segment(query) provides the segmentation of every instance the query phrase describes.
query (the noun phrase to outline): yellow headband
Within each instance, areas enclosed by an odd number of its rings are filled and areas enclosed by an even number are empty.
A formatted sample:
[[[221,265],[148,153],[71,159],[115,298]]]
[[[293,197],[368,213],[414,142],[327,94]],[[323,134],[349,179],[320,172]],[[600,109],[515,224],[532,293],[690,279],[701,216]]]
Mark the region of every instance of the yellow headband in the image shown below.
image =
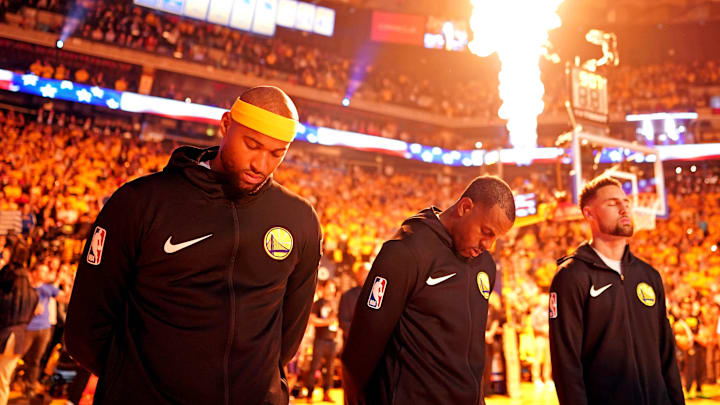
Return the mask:
[[[286,142],[292,142],[296,134],[298,122],[294,120],[266,110],[246,102],[238,98],[230,110],[231,116],[233,120],[243,125],[273,138]]]

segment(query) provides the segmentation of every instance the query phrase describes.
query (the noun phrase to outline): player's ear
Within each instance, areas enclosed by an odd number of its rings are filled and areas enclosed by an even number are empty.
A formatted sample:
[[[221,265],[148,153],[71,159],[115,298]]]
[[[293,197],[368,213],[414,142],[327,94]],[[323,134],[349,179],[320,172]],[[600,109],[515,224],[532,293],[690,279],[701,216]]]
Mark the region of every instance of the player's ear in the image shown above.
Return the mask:
[[[474,205],[474,204],[471,198],[467,197],[462,197],[458,202],[457,204],[458,216],[462,217],[463,216],[469,214],[472,209]]]
[[[221,138],[225,139],[230,129],[231,119],[230,113],[229,111],[224,113],[220,121],[219,130],[219,134]]]
[[[587,219],[594,219],[594,214],[589,206],[585,206],[582,210],[582,212],[583,216]]]

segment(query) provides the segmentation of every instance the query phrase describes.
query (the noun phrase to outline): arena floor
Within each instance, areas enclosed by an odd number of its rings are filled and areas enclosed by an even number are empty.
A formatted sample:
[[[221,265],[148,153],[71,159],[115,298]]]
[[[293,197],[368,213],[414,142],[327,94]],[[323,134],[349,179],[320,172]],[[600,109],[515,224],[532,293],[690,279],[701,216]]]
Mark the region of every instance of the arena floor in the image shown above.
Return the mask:
[[[521,393],[520,397],[512,399],[504,396],[493,396],[486,398],[486,405],[557,405],[558,403],[554,391],[550,390],[536,391],[533,385],[529,383],[523,383],[521,386]],[[720,385],[708,385],[703,387],[705,393],[713,399],[699,399],[687,400],[687,404],[698,405],[715,405],[720,404]],[[336,402],[322,402],[322,391],[317,389],[314,394],[312,403],[322,405],[343,404],[342,389],[335,389],[331,390],[330,395]],[[27,402],[18,399],[19,393],[13,393],[10,397],[16,400],[10,402],[19,405],[25,405]],[[66,405],[68,401],[60,399],[54,399],[50,405]],[[309,403],[304,399],[293,400],[290,404],[300,404]]]
[[[521,386],[521,396],[513,399],[501,396],[493,396],[486,398],[486,405],[557,405],[558,403],[554,390],[547,390],[536,392],[533,384],[524,382]],[[712,397],[714,399],[707,400],[703,399],[687,400],[687,404],[698,405],[715,405],[720,404],[720,385],[709,385],[704,387],[704,393]],[[322,395],[322,391],[318,389],[314,392],[313,403],[321,405],[330,405],[333,403],[321,401]],[[334,404],[342,404],[342,390],[339,389],[331,391],[330,395],[335,400]],[[301,400],[296,400],[291,404],[299,404],[308,403],[303,399]]]

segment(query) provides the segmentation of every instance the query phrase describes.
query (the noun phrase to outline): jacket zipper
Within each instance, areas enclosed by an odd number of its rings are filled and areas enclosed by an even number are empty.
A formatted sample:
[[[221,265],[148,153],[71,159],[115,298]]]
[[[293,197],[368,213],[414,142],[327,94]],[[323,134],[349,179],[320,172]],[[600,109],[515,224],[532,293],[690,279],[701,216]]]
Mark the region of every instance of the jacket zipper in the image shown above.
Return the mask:
[[[474,404],[480,403],[478,398],[480,389],[477,379],[474,373],[470,364],[470,353],[472,341],[472,319],[471,304],[470,300],[471,296],[471,280],[470,278],[471,272],[466,270],[467,286],[467,310],[468,315],[469,327],[467,339],[466,360],[467,365],[474,382],[475,386],[475,399]]]
[[[630,320],[631,305],[628,299],[628,295],[624,283],[624,273],[622,263],[621,264],[621,278],[622,290],[625,304],[626,318],[626,324],[627,332],[630,338],[631,345],[630,346],[632,351],[633,367],[634,372],[639,376],[639,372],[637,368],[638,361],[637,356],[635,341],[632,331]],[[643,398],[645,396],[641,386],[640,389],[640,394]]]
[[[228,275],[228,285],[230,296],[230,320],[228,338],[224,358],[224,377],[225,399],[224,404],[229,405],[230,403],[230,392],[229,371],[230,355],[235,329],[235,298],[233,280],[234,266],[239,245],[239,222],[237,213],[235,203],[231,203],[234,223],[234,242]]]

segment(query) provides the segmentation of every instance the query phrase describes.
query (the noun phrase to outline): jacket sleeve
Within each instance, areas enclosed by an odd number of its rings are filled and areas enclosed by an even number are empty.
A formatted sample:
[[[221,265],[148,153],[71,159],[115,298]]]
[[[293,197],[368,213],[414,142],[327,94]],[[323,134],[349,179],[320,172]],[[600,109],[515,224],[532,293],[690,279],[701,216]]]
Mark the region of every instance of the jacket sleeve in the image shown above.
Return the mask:
[[[674,334],[667,315],[665,296],[662,281],[658,275],[657,285],[659,293],[656,300],[659,305],[658,312],[659,317],[660,343],[660,353],[662,372],[668,394],[673,405],[684,405],[685,403],[681,380],[678,366],[675,354],[675,345]]]
[[[317,216],[313,209],[312,213],[314,222],[310,225],[312,230],[302,251],[300,260],[288,279],[284,296],[283,305],[282,342],[280,357],[281,366],[285,366],[294,356],[299,346],[306,329],[314,296],[317,280],[317,271],[321,255],[322,243],[322,235]]]
[[[128,285],[139,249],[140,233],[138,210],[139,203],[135,192],[130,185],[125,185],[116,191],[102,209],[85,244],[78,268],[68,309],[65,330],[65,340],[68,352],[82,365],[98,376],[102,376],[106,366],[106,361],[112,340],[125,320],[126,305]],[[87,256],[97,229],[105,230],[103,242],[95,245],[101,248],[96,264],[91,264]]]
[[[552,368],[552,373],[560,405],[587,405],[587,396],[583,376],[581,357],[583,330],[583,311],[586,294],[581,282],[575,277],[572,270],[568,268],[564,268],[555,275],[550,288],[551,300],[556,299],[555,317],[549,317],[549,334]]]
[[[343,382],[347,404],[366,404],[364,390],[372,376],[410,296],[417,279],[417,268],[415,260],[402,241],[390,241],[385,243],[374,262],[358,299],[345,348],[342,355],[343,369]],[[380,277],[386,281],[383,296],[377,309],[369,306],[368,302],[376,277]]]

